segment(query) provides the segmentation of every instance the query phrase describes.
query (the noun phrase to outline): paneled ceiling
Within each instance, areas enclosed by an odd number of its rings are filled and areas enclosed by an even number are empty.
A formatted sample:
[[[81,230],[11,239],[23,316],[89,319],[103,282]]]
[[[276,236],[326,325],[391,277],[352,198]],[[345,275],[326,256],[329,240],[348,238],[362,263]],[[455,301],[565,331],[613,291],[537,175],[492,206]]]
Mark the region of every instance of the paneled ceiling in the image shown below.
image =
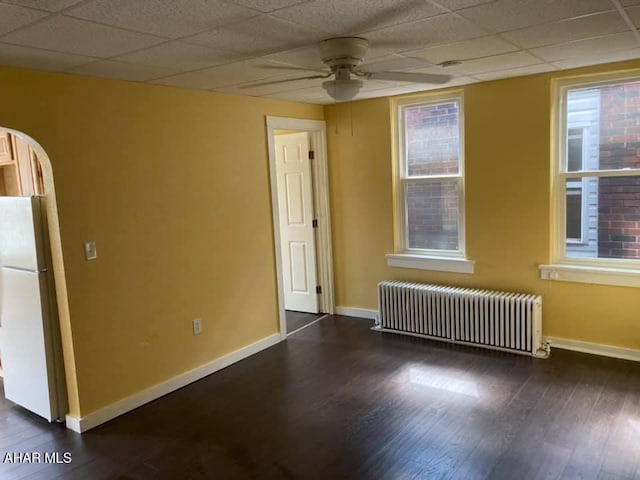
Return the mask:
[[[371,42],[365,61],[381,61],[405,57],[420,58],[435,64],[449,60],[462,60],[461,64],[450,67],[435,66],[411,71],[452,74],[455,85],[629,59],[640,57],[640,0],[0,0],[0,64],[155,84],[315,103],[332,103],[317,79],[252,87],[252,83],[311,75],[323,67],[315,45],[321,39],[343,35],[359,35]],[[379,97],[442,87],[369,79],[357,98]],[[273,67],[292,66],[302,69],[289,71]]]

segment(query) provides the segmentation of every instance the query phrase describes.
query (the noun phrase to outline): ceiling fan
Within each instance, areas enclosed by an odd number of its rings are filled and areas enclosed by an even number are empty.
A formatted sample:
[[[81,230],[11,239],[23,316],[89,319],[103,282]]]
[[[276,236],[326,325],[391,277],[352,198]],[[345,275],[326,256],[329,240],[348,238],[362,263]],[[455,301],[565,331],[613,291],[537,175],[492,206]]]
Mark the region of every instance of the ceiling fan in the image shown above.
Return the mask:
[[[394,69],[407,69],[435,66],[423,59],[399,56],[395,59],[373,63],[362,64],[363,60],[369,45],[368,39],[360,37],[334,37],[322,41],[318,44],[318,48],[321,60],[330,70],[317,70],[322,74],[249,84],[242,88],[248,88],[302,80],[325,79],[334,78],[323,82],[322,86],[329,96],[339,102],[351,100],[357,95],[366,80],[371,79],[410,83],[443,84],[451,80],[452,75],[394,71]],[[263,68],[290,70],[312,70],[307,68],[268,66]]]

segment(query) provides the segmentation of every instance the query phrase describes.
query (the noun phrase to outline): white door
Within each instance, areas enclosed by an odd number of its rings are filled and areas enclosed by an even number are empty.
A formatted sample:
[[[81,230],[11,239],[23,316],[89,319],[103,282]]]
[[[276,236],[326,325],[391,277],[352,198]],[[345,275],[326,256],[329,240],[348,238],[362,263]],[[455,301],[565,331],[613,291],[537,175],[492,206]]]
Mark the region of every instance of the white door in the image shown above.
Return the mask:
[[[318,313],[318,297],[316,291],[316,268],[315,235],[313,225],[313,199],[311,169],[309,157],[309,133],[300,133],[275,136],[276,166],[281,243],[283,266],[285,309],[313,313]]]

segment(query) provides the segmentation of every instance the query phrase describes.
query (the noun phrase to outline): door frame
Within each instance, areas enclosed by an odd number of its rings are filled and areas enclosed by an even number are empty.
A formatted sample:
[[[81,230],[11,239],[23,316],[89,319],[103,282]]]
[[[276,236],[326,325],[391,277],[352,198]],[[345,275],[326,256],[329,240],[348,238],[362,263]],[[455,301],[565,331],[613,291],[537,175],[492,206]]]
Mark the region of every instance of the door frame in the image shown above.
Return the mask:
[[[266,128],[267,132],[272,216],[276,266],[279,325],[281,339],[285,339],[287,335],[286,326],[286,316],[284,302],[284,288],[278,196],[276,169],[275,130],[289,130],[309,133],[310,145],[314,152],[314,159],[311,163],[314,210],[315,217],[318,221],[318,227],[315,232],[317,277],[318,282],[322,287],[322,291],[319,295],[319,308],[322,313],[333,314],[335,309],[334,295],[329,190],[326,121],[301,119],[285,117],[266,116]]]

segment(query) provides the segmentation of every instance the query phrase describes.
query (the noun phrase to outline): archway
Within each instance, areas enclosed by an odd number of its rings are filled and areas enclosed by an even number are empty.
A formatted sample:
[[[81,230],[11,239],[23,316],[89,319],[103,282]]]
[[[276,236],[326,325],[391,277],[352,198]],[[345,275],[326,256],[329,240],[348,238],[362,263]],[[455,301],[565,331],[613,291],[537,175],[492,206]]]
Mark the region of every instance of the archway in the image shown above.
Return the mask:
[[[67,290],[57,205],[52,164],[48,155],[42,146],[27,134],[8,128],[0,127],[0,134],[9,134],[28,146],[33,153],[40,166],[44,201],[44,207],[46,214],[49,243],[49,249],[51,256],[51,266],[53,270],[53,280],[55,287],[55,304],[57,311],[62,349],[62,357],[64,365],[64,372],[66,379],[66,395],[68,402],[67,411],[73,412],[78,411],[78,397],[75,364],[70,321]],[[60,415],[62,421],[64,416]]]

